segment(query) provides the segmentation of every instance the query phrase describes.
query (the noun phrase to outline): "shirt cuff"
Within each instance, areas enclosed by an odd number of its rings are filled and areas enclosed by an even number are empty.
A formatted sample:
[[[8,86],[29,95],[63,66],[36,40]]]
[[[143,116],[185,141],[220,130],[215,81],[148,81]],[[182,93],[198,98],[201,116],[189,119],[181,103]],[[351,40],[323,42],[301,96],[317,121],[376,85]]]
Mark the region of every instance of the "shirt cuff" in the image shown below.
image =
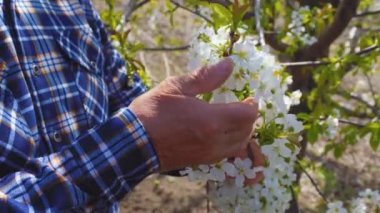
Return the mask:
[[[159,170],[159,161],[156,152],[147,132],[142,123],[132,111],[128,108],[124,108],[118,115],[119,119],[121,119],[125,126],[128,139],[129,137],[128,133],[132,133],[132,141],[135,141],[136,150],[140,153],[138,158],[142,157],[141,163],[143,163],[145,158],[145,165],[149,173],[158,172]],[[129,163],[123,162],[124,165]]]
[[[80,138],[71,148],[72,153],[82,171],[82,177],[78,180],[78,184],[82,186],[91,194],[97,194],[103,197],[105,196],[110,201],[120,200],[125,194],[129,192],[142,180],[151,173],[159,171],[159,162],[153,146],[142,124],[132,111],[127,108],[122,108],[112,117],[100,126],[96,127]]]

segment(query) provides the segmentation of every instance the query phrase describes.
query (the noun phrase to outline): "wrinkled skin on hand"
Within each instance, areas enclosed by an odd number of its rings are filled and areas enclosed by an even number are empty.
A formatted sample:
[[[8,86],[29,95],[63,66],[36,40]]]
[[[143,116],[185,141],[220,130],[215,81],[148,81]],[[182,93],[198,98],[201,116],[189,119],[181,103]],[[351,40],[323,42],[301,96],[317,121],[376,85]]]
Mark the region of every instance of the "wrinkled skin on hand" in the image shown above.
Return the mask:
[[[247,147],[252,150],[254,155],[253,166],[263,166],[264,158],[258,145],[252,142],[251,135],[253,126],[258,114],[258,106],[252,98],[240,102],[225,104],[211,104],[196,98],[196,95],[210,92],[222,85],[233,71],[233,63],[230,59],[226,58],[214,65],[200,68],[196,71],[186,75],[168,78],[156,87],[133,101],[130,107],[143,124],[152,142],[158,156],[161,171],[168,171],[201,164],[208,164],[215,163],[223,159],[238,156],[247,157]],[[252,184],[258,181],[262,175],[260,175],[253,180],[245,183]]]

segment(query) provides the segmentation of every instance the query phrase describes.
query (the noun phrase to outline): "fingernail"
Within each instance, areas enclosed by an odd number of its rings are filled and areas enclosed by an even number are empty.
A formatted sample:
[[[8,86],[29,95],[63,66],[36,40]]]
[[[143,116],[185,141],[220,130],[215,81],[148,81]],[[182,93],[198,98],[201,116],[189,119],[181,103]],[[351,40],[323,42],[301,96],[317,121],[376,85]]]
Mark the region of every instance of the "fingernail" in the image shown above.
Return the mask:
[[[246,103],[250,105],[254,105],[254,99],[251,97],[246,98],[244,101],[243,99],[243,103]]]
[[[228,58],[224,58],[219,61],[219,62],[214,65],[214,67],[215,65],[217,69],[224,70],[228,70],[233,69],[234,64],[232,60],[231,59],[227,57]]]

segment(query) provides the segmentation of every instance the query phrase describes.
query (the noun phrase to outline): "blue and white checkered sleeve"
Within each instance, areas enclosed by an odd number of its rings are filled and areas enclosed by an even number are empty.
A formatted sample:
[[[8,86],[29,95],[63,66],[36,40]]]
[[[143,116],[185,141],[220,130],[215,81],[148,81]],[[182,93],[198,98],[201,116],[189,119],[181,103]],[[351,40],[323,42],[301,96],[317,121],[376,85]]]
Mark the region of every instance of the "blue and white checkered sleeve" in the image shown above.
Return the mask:
[[[108,32],[100,18],[99,15],[94,8],[90,0],[81,0],[83,10],[84,10],[89,24],[93,30],[96,37],[101,41],[103,48],[103,53],[106,57],[105,58],[105,63],[104,78],[106,82],[108,88],[109,106],[110,112],[116,112],[119,108],[128,107],[133,100],[140,95],[146,92],[146,88],[138,75],[134,74],[132,79],[128,78],[126,70],[128,66],[123,58],[118,52],[112,45],[109,38]]]
[[[55,212],[69,209],[83,211],[84,206],[89,206],[93,203],[102,203],[106,206],[120,199],[145,177],[158,169],[158,160],[141,124],[132,112],[127,107],[120,110],[104,123],[88,131],[71,144],[60,151],[43,157],[34,158],[36,144],[32,138],[26,123],[20,114],[17,104],[9,90],[0,87],[0,203],[0,210],[7,212],[32,212],[36,211]]]
[[[109,108],[109,112],[113,113],[117,112],[121,109],[128,108],[130,104],[133,100],[147,91],[146,87],[139,76],[135,73],[132,77],[132,79],[129,79],[126,69],[128,66],[123,58],[113,46],[110,40],[108,32],[104,24],[101,20],[99,15],[92,4],[91,0],[80,0],[81,4],[86,16],[88,23],[92,29],[95,36],[99,39],[102,46],[102,50],[105,57],[105,64],[103,73],[105,82],[106,82],[108,92]],[[147,156],[147,160],[152,158],[156,159],[157,157],[155,152],[150,152],[152,156]],[[149,136],[147,132],[142,131],[141,134],[144,134],[146,139],[149,140]],[[159,165],[154,164],[155,169],[159,167]],[[158,163],[158,161],[154,163]]]

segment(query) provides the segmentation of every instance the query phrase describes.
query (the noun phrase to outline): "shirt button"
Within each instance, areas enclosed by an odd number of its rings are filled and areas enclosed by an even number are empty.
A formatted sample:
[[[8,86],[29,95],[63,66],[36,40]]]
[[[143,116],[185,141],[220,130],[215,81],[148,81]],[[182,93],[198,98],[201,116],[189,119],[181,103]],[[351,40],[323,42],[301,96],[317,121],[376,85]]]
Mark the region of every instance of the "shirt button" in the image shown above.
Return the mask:
[[[62,142],[62,138],[61,134],[57,131],[56,130],[53,134],[53,140],[58,143]]]
[[[33,70],[33,75],[36,76],[40,75],[41,73],[40,69],[35,63],[32,68],[33,69],[32,72]]]
[[[97,65],[95,61],[91,61],[90,63],[92,67],[96,68],[96,64]]]

